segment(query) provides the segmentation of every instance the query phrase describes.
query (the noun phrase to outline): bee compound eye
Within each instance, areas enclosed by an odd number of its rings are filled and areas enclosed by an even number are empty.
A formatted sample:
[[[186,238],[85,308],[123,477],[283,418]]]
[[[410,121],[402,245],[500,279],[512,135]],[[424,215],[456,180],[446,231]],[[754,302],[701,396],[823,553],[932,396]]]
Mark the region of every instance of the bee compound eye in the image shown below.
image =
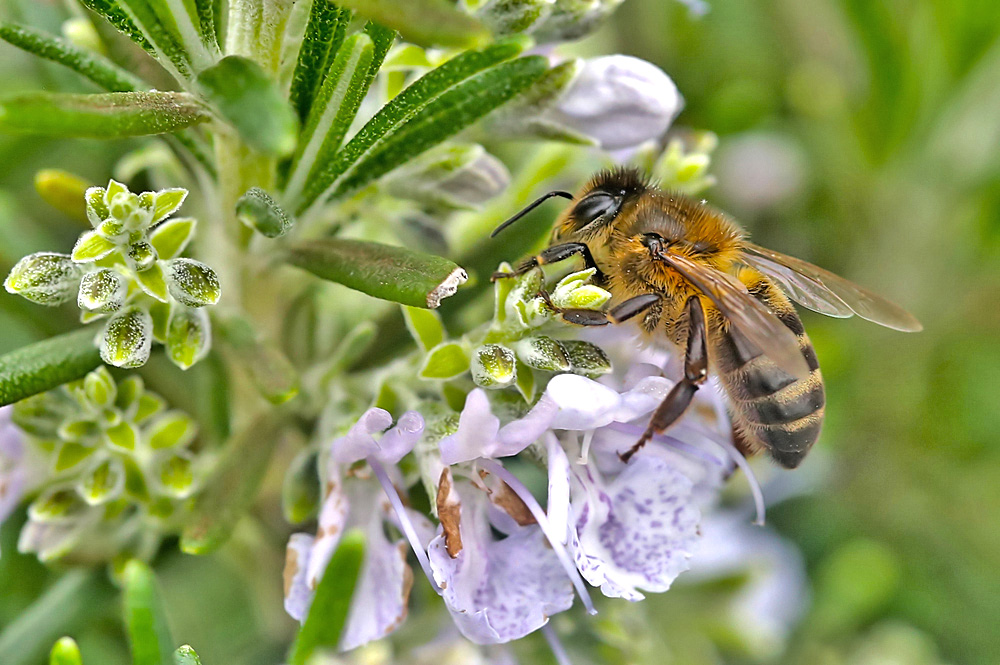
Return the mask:
[[[603,192],[599,192],[590,195],[581,200],[574,208],[573,215],[576,219],[585,224],[590,224],[595,222],[606,216],[613,215],[617,213],[620,206],[620,201],[610,194]]]

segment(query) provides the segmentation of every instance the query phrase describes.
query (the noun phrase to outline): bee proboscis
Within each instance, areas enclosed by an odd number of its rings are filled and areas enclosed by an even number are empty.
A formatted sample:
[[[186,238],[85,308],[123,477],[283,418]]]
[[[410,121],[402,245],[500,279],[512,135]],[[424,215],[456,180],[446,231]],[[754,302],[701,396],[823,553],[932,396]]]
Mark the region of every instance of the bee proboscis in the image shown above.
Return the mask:
[[[556,222],[549,247],[508,273],[495,273],[494,279],[511,277],[578,254],[595,271],[594,282],[613,294],[608,311],[556,309],[569,323],[588,326],[634,322],[653,342],[666,342],[684,355],[684,375],[654,412],[642,438],[620,457],[626,461],[655,434],[662,433],[682,415],[710,372],[717,376],[727,395],[736,441],[746,453],[766,450],[781,466],[796,468],[819,436],[825,409],[825,392],[816,354],[790,299],[821,314],[843,318],[855,315],[898,331],[917,332],[923,326],[905,310],[860,286],[812,264],[751,243],[743,230],[724,214],[703,202],[656,188],[636,170],[621,169],[599,173],[577,194],[559,191],[546,194],[496,229],[495,235],[549,197],[559,196],[573,201]]]

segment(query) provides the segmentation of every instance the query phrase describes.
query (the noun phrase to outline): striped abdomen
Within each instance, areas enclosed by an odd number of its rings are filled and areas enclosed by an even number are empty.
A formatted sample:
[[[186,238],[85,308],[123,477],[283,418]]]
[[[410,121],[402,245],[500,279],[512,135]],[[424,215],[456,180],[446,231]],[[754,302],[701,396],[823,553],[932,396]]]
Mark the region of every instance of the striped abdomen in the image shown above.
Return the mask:
[[[753,280],[743,280],[751,294],[766,305],[798,338],[800,349],[811,371],[806,379],[798,380],[783,371],[733,330],[715,336],[713,347],[715,369],[729,396],[735,431],[751,451],[766,449],[774,459],[784,467],[791,468],[798,466],[819,435],[823,420],[825,401],[824,389],[815,352],[793,306],[780,290],[763,275],[755,275]]]

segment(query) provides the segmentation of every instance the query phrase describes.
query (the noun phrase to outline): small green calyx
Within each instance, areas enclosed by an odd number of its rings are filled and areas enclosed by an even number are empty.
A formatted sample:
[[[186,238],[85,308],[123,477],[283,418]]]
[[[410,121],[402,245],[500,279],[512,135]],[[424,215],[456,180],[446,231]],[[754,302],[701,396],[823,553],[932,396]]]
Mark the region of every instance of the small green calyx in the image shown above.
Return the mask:
[[[163,399],[145,390],[141,378],[133,375],[117,383],[106,367],[101,367],[79,380],[16,403],[11,417],[22,430],[43,464],[55,471],[29,508],[29,527],[36,530],[43,524],[57,524],[61,527],[27,546],[44,560],[58,558],[78,548],[99,552],[106,560],[135,545],[130,541],[142,532],[166,534],[180,528],[186,500],[200,488],[201,475],[194,456],[188,449],[197,436],[195,421],[181,410],[164,411]],[[149,521],[149,529],[134,529],[136,521]],[[104,534],[99,538],[86,538],[88,531]]]
[[[168,219],[184,202],[188,190],[177,188],[133,194],[124,184],[112,179],[106,187],[88,187],[83,195],[86,217],[93,229],[80,235],[70,255],[42,252],[21,259],[5,280],[5,289],[42,305],[59,305],[75,295],[83,323],[110,316],[98,343],[104,362],[122,368],[138,368],[148,360],[153,340],[167,345],[169,359],[185,370],[207,354],[211,339],[208,316],[191,314],[190,309],[216,304],[221,296],[220,279],[210,266],[192,259],[178,258],[195,234],[196,222],[190,218]]]

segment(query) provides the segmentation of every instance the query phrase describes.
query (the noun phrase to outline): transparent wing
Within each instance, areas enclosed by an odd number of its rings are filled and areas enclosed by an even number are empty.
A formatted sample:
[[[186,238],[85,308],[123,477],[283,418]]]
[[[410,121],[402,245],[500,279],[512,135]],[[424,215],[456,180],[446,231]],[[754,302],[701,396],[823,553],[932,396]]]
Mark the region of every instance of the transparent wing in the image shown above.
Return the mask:
[[[679,272],[688,281],[710,299],[730,322],[750,342],[784,371],[799,379],[808,377],[810,371],[800,349],[797,337],[764,305],[750,294],[741,283],[712,268],[698,263],[686,257],[665,252],[659,256]]]
[[[770,276],[776,277],[770,270],[766,270],[755,262],[759,257],[785,268],[820,285],[828,292],[832,293],[854,313],[865,319],[896,330],[908,332],[916,332],[922,330],[922,326],[918,320],[899,306],[833,273],[802,260],[746,242],[744,257],[750,264],[763,270]],[[815,298],[818,294],[815,289],[809,293]],[[808,303],[802,302],[805,306],[810,307]]]
[[[743,260],[769,277],[794,301],[811,310],[831,317],[844,318],[852,317],[855,313],[839,296],[820,282],[768,258],[756,254],[744,253]]]

